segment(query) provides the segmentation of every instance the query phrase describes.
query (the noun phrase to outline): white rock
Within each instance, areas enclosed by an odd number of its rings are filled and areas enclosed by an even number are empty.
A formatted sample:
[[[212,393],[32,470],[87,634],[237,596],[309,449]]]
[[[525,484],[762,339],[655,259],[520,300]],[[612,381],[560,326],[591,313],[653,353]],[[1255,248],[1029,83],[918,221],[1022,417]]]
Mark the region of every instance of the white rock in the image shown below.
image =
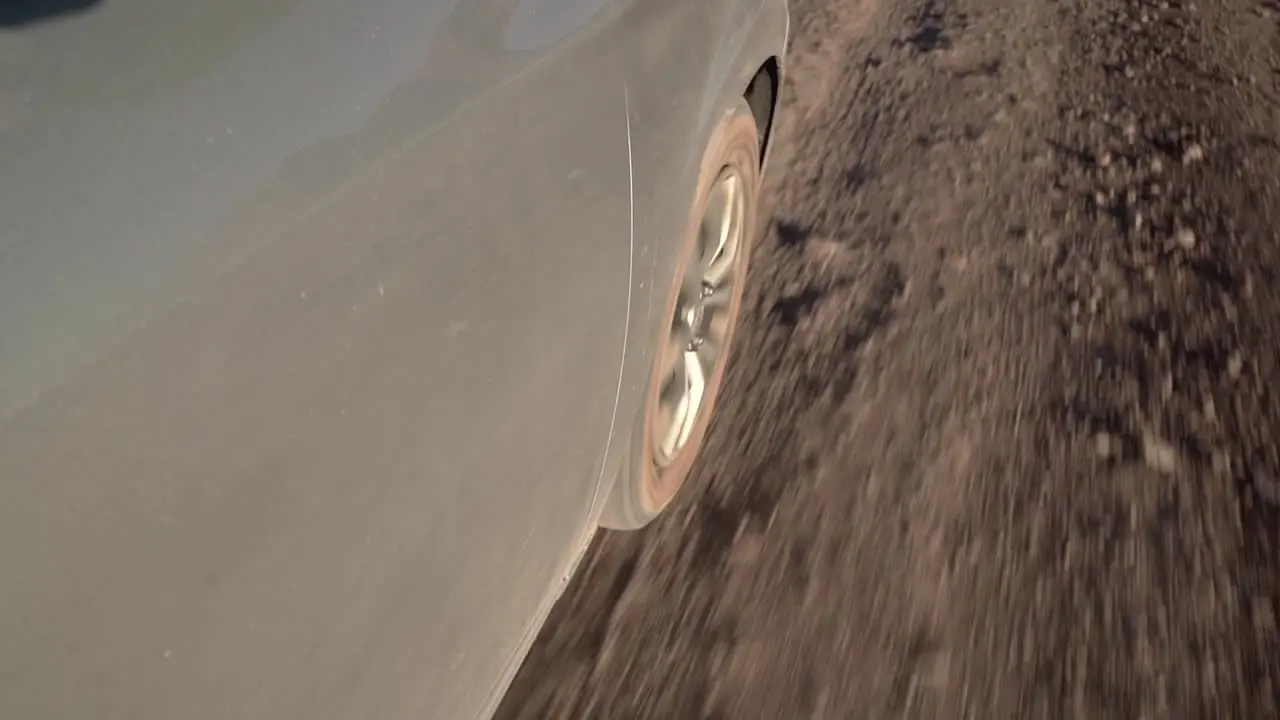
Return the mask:
[[[1187,228],[1181,228],[1175,232],[1174,239],[1177,245],[1184,250],[1192,250],[1196,244],[1196,237],[1193,231]]]
[[[1149,434],[1144,437],[1144,459],[1148,467],[1165,474],[1171,474],[1176,470],[1178,462],[1178,454],[1176,449],[1168,442]]]

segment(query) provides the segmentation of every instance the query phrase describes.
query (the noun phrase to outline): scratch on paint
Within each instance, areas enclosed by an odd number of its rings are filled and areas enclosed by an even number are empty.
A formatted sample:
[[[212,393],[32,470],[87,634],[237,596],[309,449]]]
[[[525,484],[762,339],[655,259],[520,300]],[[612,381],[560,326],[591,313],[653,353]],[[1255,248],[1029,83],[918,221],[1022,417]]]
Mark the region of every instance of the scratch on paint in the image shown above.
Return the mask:
[[[614,434],[623,380],[629,337],[630,312],[632,299],[635,241],[635,203],[634,166],[629,98],[629,91],[624,82],[623,89],[624,109],[625,113],[628,165],[629,210],[629,237],[628,274],[623,343],[615,395],[606,444],[596,485],[590,507],[595,507],[606,467]]]

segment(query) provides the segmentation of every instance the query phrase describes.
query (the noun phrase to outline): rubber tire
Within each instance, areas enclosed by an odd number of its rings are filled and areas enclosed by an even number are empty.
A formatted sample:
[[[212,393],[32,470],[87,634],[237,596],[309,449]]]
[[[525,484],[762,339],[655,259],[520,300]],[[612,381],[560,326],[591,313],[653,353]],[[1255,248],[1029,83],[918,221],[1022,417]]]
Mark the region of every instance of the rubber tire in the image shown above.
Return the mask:
[[[615,482],[600,519],[600,526],[609,529],[633,530],[645,526],[666,508],[686,481],[705,440],[707,429],[714,412],[740,316],[750,252],[756,237],[761,177],[761,148],[760,135],[752,110],[743,97],[725,113],[709,139],[703,154],[696,198],[688,221],[680,253],[681,260],[672,279],[662,318],[670,318],[674,315],[680,280],[690,256],[711,190],[723,172],[731,167],[739,173],[743,181],[744,223],[738,273],[730,304],[730,324],[726,334],[723,360],[708,384],[704,401],[705,408],[685,446],[671,462],[660,471],[653,455],[651,414],[657,410],[661,353],[656,351],[647,386],[643,410],[640,417],[642,440]],[[670,328],[664,323],[654,341],[653,348],[662,348]]]

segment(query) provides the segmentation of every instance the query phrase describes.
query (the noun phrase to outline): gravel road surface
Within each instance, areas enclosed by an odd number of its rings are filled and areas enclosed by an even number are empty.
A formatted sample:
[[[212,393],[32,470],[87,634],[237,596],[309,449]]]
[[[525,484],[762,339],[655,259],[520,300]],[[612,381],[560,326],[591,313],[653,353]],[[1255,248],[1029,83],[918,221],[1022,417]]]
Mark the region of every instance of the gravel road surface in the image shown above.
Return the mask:
[[[702,466],[670,513],[642,533],[601,535],[519,674],[498,717],[635,719],[1122,718],[1280,718],[1280,164],[1280,4],[1273,0],[793,0],[793,46],[781,128],[767,183],[768,225],[755,250],[746,322]]]

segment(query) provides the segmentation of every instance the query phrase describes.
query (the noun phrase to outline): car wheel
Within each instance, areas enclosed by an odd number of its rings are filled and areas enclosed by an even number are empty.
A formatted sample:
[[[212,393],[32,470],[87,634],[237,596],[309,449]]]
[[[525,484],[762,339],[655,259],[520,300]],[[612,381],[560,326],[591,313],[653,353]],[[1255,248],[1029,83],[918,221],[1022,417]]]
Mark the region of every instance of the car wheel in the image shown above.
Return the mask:
[[[663,510],[684,484],[701,449],[724,377],[726,362],[740,314],[750,248],[755,232],[761,173],[759,132],[748,102],[741,100],[726,114],[712,134],[703,155],[697,193],[666,307],[667,324],[659,332],[641,420],[643,440],[639,455],[617,481],[601,518],[601,526],[620,529],[641,528]]]

